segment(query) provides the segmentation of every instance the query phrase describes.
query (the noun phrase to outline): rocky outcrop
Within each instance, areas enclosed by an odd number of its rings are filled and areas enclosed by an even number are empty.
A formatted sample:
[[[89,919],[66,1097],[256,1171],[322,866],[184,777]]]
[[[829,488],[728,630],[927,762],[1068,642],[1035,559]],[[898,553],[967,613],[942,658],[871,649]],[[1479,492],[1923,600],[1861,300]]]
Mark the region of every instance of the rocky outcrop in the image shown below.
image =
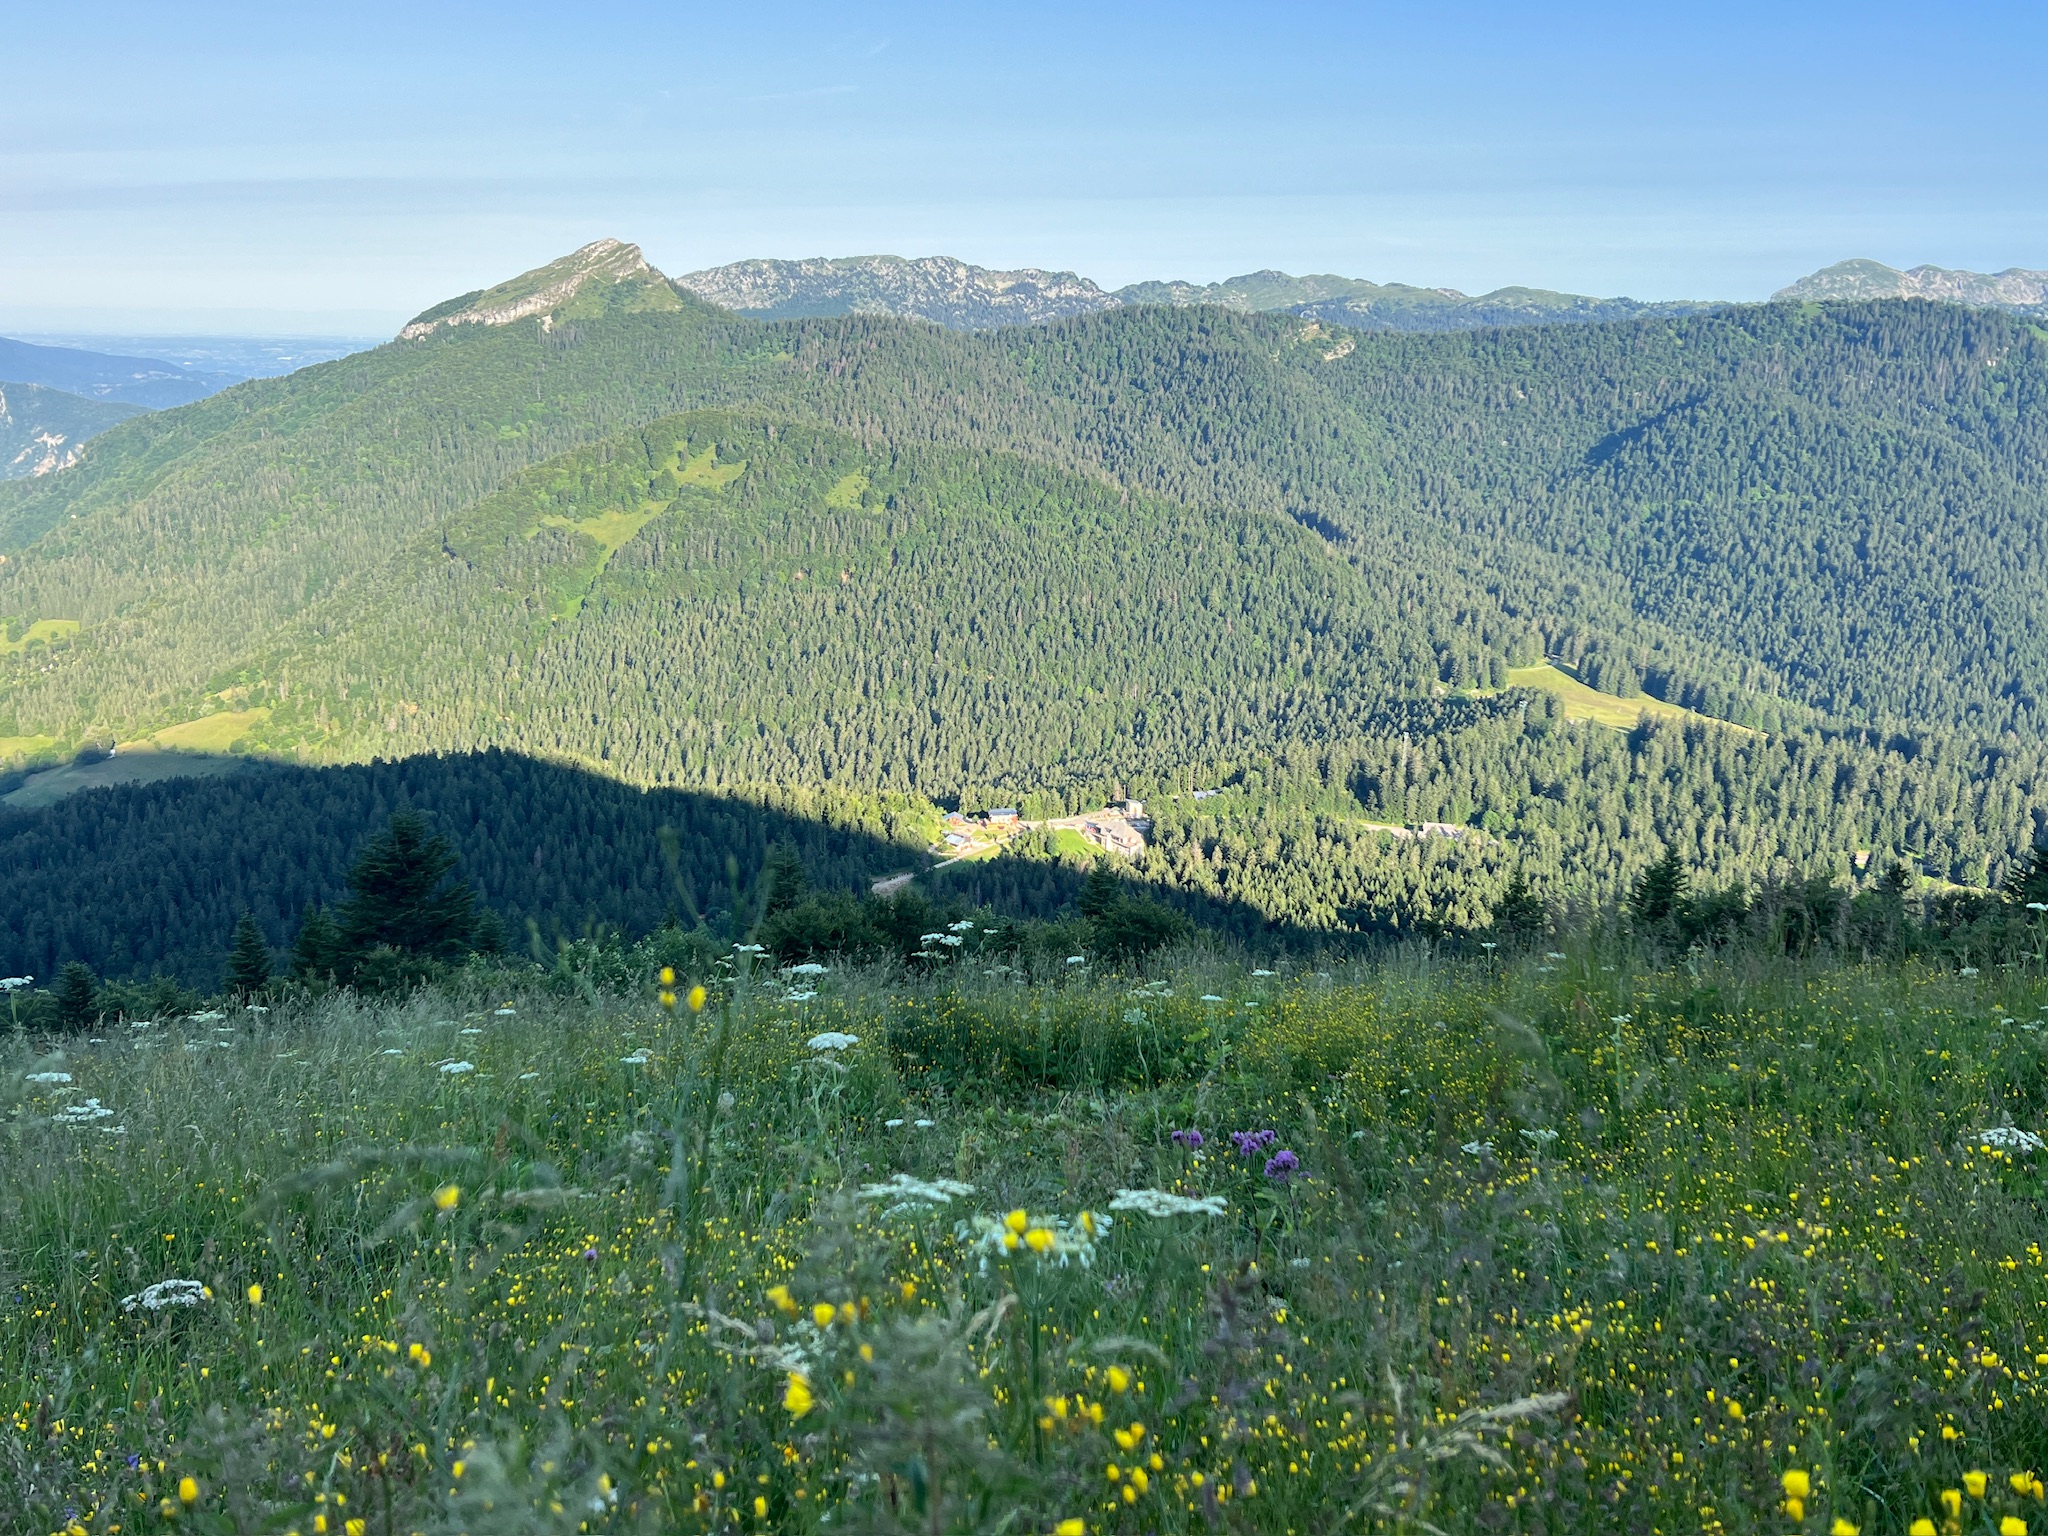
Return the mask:
[[[1040,323],[1117,306],[1119,300],[1089,280],[1068,272],[1027,268],[1006,271],[987,269],[944,256],[909,259],[893,256],[791,260],[750,260],[687,274],[676,284],[721,307],[764,318],[798,318],[856,313],[879,313],[921,318],[949,327],[968,329]]]

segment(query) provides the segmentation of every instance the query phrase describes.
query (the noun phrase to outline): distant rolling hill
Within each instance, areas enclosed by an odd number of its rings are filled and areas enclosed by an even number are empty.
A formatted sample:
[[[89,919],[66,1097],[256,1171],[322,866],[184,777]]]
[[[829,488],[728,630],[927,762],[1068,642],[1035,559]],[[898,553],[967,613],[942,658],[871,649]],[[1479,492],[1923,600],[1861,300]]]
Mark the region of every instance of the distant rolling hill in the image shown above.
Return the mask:
[[[155,410],[190,403],[237,382],[240,375],[200,371],[158,359],[111,355],[68,346],[46,346],[0,337],[0,377],[60,390],[90,399],[119,402]]]

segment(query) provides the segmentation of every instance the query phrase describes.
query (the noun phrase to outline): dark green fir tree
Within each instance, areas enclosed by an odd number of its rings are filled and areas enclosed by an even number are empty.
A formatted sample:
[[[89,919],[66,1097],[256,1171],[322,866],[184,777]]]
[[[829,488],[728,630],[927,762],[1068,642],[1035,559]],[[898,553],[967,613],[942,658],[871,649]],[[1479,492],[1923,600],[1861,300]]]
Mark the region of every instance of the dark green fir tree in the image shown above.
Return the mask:
[[[224,990],[231,999],[246,1001],[259,995],[268,987],[272,974],[269,948],[252,914],[245,910],[237,922],[225,970]]]

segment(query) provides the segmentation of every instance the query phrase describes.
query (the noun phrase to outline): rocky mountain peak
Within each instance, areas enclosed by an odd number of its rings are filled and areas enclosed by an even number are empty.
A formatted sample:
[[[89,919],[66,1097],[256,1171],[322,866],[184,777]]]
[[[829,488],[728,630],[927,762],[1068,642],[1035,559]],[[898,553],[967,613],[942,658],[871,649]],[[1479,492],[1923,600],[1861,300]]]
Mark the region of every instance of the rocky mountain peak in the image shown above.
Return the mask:
[[[399,334],[401,340],[417,340],[443,327],[467,324],[503,325],[534,316],[548,317],[571,306],[580,298],[597,297],[600,307],[611,296],[605,291],[629,283],[635,291],[635,308],[675,308],[678,303],[665,277],[647,263],[639,246],[606,237],[556,260],[487,289],[473,291],[430,308],[405,326]]]

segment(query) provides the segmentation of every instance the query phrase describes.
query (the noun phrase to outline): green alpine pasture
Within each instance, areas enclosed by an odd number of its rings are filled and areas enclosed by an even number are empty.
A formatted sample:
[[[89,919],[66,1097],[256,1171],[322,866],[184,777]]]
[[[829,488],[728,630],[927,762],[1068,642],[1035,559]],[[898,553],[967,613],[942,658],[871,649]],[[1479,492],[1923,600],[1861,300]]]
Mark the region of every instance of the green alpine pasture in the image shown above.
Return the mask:
[[[1975,1533],[2040,1521],[2048,1413],[2048,1262],[2039,1243],[2047,990],[2034,964],[1976,973],[1728,956],[1667,967],[1581,942],[1513,961],[1443,965],[1420,948],[1359,968],[1262,968],[1191,952],[1133,976],[1060,961],[1007,968],[974,951],[924,977],[813,965],[782,970],[742,949],[699,972],[606,985],[475,963],[447,986],[377,1003],[344,993],[6,1038],[0,1049],[0,1202],[9,1303],[0,1313],[0,1502],[25,1532],[740,1532],[1905,1531],[1922,1521]]]

